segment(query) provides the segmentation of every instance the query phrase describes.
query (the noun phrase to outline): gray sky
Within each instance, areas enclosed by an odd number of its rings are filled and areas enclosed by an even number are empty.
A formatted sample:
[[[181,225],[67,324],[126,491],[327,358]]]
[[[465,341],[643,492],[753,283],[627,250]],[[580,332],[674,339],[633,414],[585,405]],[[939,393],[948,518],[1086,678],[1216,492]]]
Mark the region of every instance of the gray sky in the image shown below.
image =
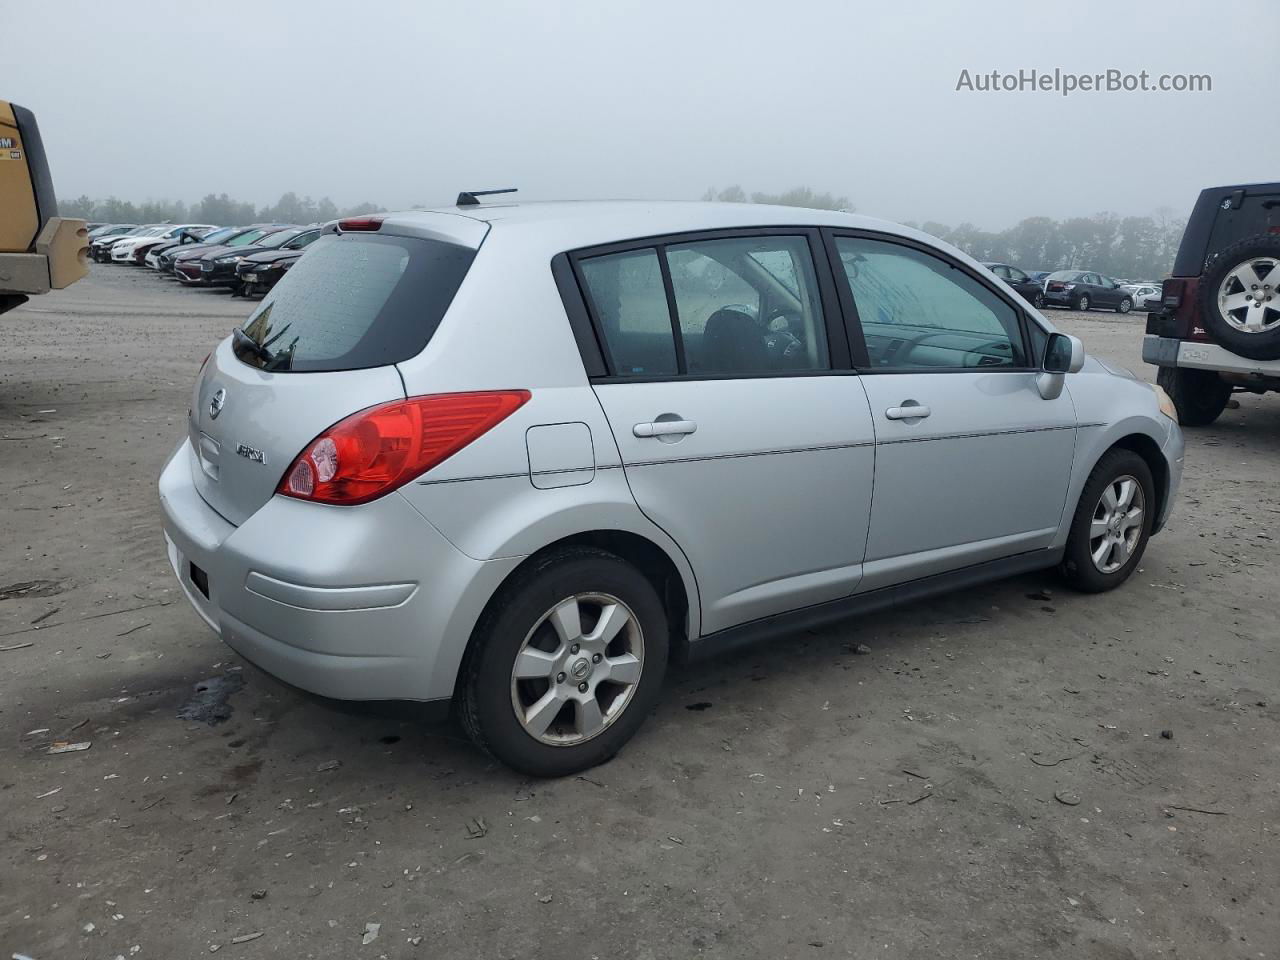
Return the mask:
[[[290,189],[345,205],[368,199],[392,208],[451,200],[459,189],[519,186],[522,198],[697,197],[710,185],[776,192],[798,184],[849,196],[860,212],[897,219],[967,221],[996,230],[1028,215],[1146,214],[1165,204],[1184,214],[1203,185],[1280,178],[1280,125],[1265,107],[1280,87],[1280,3],[1271,1],[1014,3],[629,0],[554,2],[327,2],[196,4],[57,3],[0,0],[0,94],[33,109],[40,121],[59,194],[193,200],[212,190],[263,205]],[[999,70],[1211,74],[1212,93],[987,93],[955,91],[963,68],[975,74]]]

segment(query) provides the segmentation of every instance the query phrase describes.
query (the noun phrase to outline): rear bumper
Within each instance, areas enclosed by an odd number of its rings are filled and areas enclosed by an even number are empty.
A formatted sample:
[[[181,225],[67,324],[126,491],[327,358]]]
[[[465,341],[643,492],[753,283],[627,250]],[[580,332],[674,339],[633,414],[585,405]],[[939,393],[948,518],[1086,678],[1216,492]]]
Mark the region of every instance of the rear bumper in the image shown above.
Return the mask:
[[[1142,354],[1145,362],[1158,366],[1169,367],[1179,367],[1269,377],[1280,377],[1280,360],[1254,360],[1236,355],[1216,344],[1183,340],[1148,334],[1144,337]]]
[[[248,660],[288,684],[325,697],[346,700],[430,700],[451,698],[457,670],[474,625],[488,600],[521,558],[477,561],[459,552],[398,493],[359,507],[328,507],[274,496],[238,528],[205,503],[192,479],[193,456],[189,442],[184,440],[164,468],[159,483],[165,540],[170,562],[186,596],[202,619],[231,647]]]
[[[1074,302],[1074,298],[1070,293],[1058,291],[1053,292],[1045,291],[1043,295],[1045,303],[1060,305],[1069,305]]]

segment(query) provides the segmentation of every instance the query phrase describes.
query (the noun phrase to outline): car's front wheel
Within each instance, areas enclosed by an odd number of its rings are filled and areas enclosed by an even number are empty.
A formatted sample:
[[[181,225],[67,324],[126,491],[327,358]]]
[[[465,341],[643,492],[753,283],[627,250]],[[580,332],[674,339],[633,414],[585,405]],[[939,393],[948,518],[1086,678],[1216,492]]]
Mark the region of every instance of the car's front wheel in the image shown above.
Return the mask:
[[[1143,458],[1131,450],[1114,448],[1102,457],[1085,483],[1073,518],[1061,569],[1069,583],[1084,592],[1103,592],[1117,587],[1127,579],[1138,566],[1149,538],[1156,510],[1155,490],[1151,472]]]
[[[1033,305],[1038,309],[1043,309],[1045,305],[1045,301],[1043,292],[1036,292],[1033,301]]]
[[[641,572],[615,555],[595,548],[568,548],[535,560],[505,585],[489,606],[476,629],[460,677],[459,716],[469,736],[480,747],[520,772],[537,776],[565,776],[607,761],[634,735],[658,700],[667,661],[669,634],[665,610],[653,585]]]
[[[1126,314],[1131,311],[1133,304],[1132,300],[1127,297],[1121,299],[1116,308],[1117,313]]]

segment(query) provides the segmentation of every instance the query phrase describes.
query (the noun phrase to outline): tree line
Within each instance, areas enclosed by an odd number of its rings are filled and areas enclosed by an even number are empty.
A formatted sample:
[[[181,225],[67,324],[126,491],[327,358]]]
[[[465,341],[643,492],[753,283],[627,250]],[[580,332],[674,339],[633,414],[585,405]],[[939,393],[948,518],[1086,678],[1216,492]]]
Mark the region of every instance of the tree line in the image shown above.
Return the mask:
[[[1107,212],[1057,221],[1048,217],[1029,217],[1002,231],[985,231],[966,221],[954,227],[933,221],[905,223],[953,244],[979,260],[1009,262],[1026,270],[1092,269],[1111,276],[1159,280],[1169,273],[1186,220],[1164,207],[1152,215],[1123,217]],[[63,216],[113,223],[191,222],[230,225],[258,222],[310,223],[330,221],[339,217],[384,212],[385,208],[369,201],[340,209],[328,196],[317,200],[291,192],[284,193],[277,203],[260,207],[230,198],[226,193],[208,194],[194,204],[168,200],[152,200],[136,203],[113,197],[94,199],[84,195],[59,205]],[[801,186],[776,194],[747,192],[737,185],[706,191],[702,199],[724,202],[751,202],[854,212],[850,198]]]
[[[1011,263],[1027,271],[1073,269],[1089,269],[1114,277],[1160,280],[1170,272],[1186,221],[1171,209],[1163,207],[1150,216],[1123,217],[1107,212],[1061,220],[1040,216],[1026,218],[1000,232],[985,231],[966,221],[954,227],[938,222],[903,222],[956,246],[980,261]],[[710,188],[702,198],[708,200],[780,204],[853,212],[854,208],[847,197],[817,192],[802,186],[779,194],[747,193],[736,185],[723,189]]]
[[[61,216],[113,223],[203,223],[226,226],[260,222],[272,222],[306,224],[332,220],[339,217],[384,212],[385,208],[369,201],[340,209],[328,196],[315,201],[309,196],[300,197],[292,191],[283,194],[277,203],[260,207],[230,198],[226,193],[205,195],[201,200],[188,204],[180,200],[148,200],[139,204],[114,197],[95,199],[82,195],[70,201],[60,201],[59,209]]]

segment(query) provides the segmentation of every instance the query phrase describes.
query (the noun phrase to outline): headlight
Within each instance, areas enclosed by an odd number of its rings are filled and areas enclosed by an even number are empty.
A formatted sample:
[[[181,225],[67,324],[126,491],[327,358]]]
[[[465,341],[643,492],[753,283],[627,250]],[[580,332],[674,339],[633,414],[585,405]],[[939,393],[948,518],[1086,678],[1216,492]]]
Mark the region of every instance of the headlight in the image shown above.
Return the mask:
[[[1178,424],[1179,420],[1176,408],[1171,398],[1163,388],[1157,384],[1150,384],[1157,397],[1160,412],[1172,420],[1174,422]]]
[[[222,263],[233,263],[238,262],[244,258],[243,255],[230,255],[217,258],[217,262]]]

